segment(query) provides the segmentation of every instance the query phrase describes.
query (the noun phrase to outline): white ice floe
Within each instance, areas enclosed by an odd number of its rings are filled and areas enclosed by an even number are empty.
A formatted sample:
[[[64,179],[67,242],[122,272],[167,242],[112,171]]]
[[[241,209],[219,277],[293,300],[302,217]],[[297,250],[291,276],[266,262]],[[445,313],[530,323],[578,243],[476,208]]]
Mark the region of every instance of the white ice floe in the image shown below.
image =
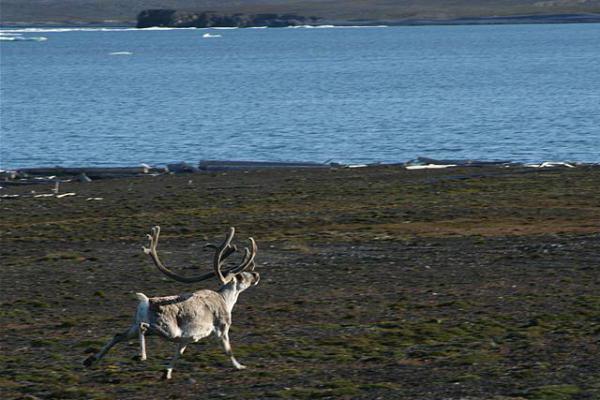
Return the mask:
[[[173,27],[149,27],[147,28],[132,28],[122,29],[125,30],[130,30],[141,31],[139,30],[146,31],[159,31],[180,30],[189,30],[198,29],[194,27],[177,28]]]
[[[109,55],[116,56],[126,56],[133,55],[133,53],[128,51],[116,51],[118,52],[113,52],[109,53]]]
[[[360,29],[365,28],[386,28],[390,27],[387,25],[343,25],[341,26],[333,26],[336,28],[356,28]]]
[[[2,33],[1,35],[0,33],[0,41],[8,41],[12,42],[27,41],[31,41],[40,42],[48,40],[46,39],[48,38],[42,36],[36,37],[28,37],[22,36],[18,34],[6,34]]]
[[[387,25],[291,25],[286,28],[299,29],[336,29],[340,28],[344,29],[349,28],[387,28]]]
[[[126,27],[80,28],[9,28],[0,30],[0,40],[12,40],[5,37],[18,34],[37,33],[57,33],[80,32],[137,32],[158,31],[185,30],[203,29],[220,30],[240,29],[237,27],[220,27],[202,28],[188,27],[184,28],[166,27],[159,27],[137,28]],[[355,25],[299,25],[297,26],[288,26],[288,28],[323,29],[327,29],[340,28],[344,29],[349,28],[384,28],[388,25],[371,25],[367,26]],[[43,41],[48,38],[43,37],[36,38],[16,39],[14,40],[32,40]],[[258,27],[250,27],[253,29],[264,29],[268,27],[259,25]]]
[[[301,28],[308,29],[324,29],[335,28],[335,26],[333,25],[291,25],[287,27],[289,28],[296,29],[303,29]]]
[[[90,197],[85,199],[87,200],[85,201],[100,201],[104,199],[101,197]]]
[[[454,164],[448,164],[444,165],[436,164],[428,164],[426,165],[407,165],[405,168],[409,170],[431,169],[440,169],[452,167],[456,167],[458,165]]]
[[[54,33],[77,32],[132,32],[155,31],[183,30],[196,29],[192,27],[188,28],[158,27],[140,28],[110,28],[107,27],[103,28],[24,28],[2,29],[2,34],[27,33]]]
[[[542,168],[553,167],[562,166],[570,168],[574,168],[576,167],[572,164],[564,162],[541,162],[543,163],[525,164],[526,167],[538,168]]]
[[[6,29],[1,32],[6,33],[50,33],[80,31],[100,31],[102,28],[95,28],[97,29],[89,28],[16,28],[14,29]]]
[[[201,36],[204,38],[219,38],[223,36],[219,34],[214,34],[206,33]]]
[[[148,164],[144,163],[142,163],[139,165],[143,168],[143,172],[146,174],[150,172],[149,171],[153,168]]]

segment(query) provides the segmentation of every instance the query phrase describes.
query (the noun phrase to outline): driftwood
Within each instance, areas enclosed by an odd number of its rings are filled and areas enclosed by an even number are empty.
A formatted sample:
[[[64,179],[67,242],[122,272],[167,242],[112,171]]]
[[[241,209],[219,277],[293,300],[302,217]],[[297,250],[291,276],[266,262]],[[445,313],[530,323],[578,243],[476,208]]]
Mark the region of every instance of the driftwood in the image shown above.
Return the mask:
[[[118,175],[125,176],[141,174],[145,174],[153,172],[162,172],[162,169],[141,166],[139,167],[96,167],[74,168],[55,167],[37,168],[30,168],[20,169],[19,173],[35,176],[47,176],[51,175],[60,176],[76,176],[84,174],[93,179],[108,176],[114,176]]]
[[[0,177],[5,185],[52,184],[59,181],[63,182],[76,180],[80,182],[88,182],[99,179],[117,178],[169,173],[195,173],[219,171],[276,168],[328,168],[342,165],[333,163],[283,162],[229,161],[206,160],[195,164],[183,162],[171,163],[162,168],[154,167],[144,164],[139,167],[91,167],[73,168],[63,167],[25,168],[14,171],[0,171]]]
[[[417,159],[409,162],[406,164],[419,165],[444,165],[467,166],[488,166],[511,165],[515,165],[517,164],[507,160],[488,161],[472,160],[444,159],[441,160],[424,157],[417,157]]]
[[[150,174],[158,174],[168,172],[167,168],[157,168],[145,165],[138,167],[91,167],[75,168],[55,167],[33,168],[25,168],[14,171],[4,171],[0,172],[0,178],[3,184],[16,186],[27,184],[51,184],[57,182],[62,182],[75,180],[84,183],[99,179],[117,178],[139,176]]]
[[[166,168],[168,172],[175,173],[192,173],[199,172],[199,168],[194,165],[189,164],[185,162],[181,162],[177,163],[173,163],[167,164]]]
[[[302,162],[274,162],[252,161],[235,161],[227,160],[223,161],[213,160],[204,160],[199,162],[199,169],[202,171],[219,171],[234,170],[257,169],[284,168],[330,168],[333,164]]]

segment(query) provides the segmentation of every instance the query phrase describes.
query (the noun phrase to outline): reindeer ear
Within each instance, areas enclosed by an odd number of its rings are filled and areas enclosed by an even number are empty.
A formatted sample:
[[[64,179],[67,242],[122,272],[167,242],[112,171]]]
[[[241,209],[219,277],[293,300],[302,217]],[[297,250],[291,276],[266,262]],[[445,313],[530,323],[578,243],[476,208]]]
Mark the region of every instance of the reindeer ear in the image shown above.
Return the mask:
[[[236,277],[235,274],[234,274],[229,273],[224,276],[225,280],[224,284],[227,284],[233,282],[231,281],[236,281]]]

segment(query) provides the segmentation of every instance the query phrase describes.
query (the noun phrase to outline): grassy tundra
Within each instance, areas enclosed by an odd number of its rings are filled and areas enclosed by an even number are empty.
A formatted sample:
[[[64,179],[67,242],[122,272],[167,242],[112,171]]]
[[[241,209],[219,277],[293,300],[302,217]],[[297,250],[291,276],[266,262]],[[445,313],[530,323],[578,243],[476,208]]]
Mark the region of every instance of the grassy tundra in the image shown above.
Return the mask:
[[[61,190],[78,193],[68,198],[32,198],[29,192],[49,192],[45,186],[4,187],[2,194],[22,194],[17,198],[1,200],[0,397],[4,399],[293,398],[517,399],[554,400],[600,399],[600,263],[600,167],[583,167],[571,169],[461,168],[433,171],[407,171],[397,166],[356,169],[322,170],[272,170],[118,179],[61,185]],[[137,362],[138,340],[118,344],[102,361],[87,370],[81,362],[100,348],[114,333],[129,326],[136,304],[135,291],[156,297],[218,286],[217,279],[194,285],[170,281],[157,271],[141,246],[146,244],[145,235],[153,225],[162,225],[161,258],[184,276],[211,270],[212,252],[202,251],[205,243],[218,241],[229,226],[235,226],[240,237],[254,236],[259,244],[256,262],[261,284],[242,295],[234,309],[230,335],[235,354],[248,368],[240,372],[233,369],[219,342],[206,339],[187,348],[171,381],[160,381],[160,374],[174,350],[171,344],[153,337],[147,338],[148,361]]]

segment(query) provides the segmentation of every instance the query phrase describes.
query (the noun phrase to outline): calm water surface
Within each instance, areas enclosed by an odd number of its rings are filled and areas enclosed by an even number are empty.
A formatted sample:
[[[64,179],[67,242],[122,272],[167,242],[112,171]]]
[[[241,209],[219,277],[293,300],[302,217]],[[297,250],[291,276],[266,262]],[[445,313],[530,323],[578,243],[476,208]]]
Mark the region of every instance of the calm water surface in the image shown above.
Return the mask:
[[[285,160],[357,162],[400,162],[420,156],[468,159],[509,159],[519,161],[568,160],[586,162],[600,162],[600,24],[573,25],[529,25],[307,29],[153,30],[127,30],[7,31],[25,38],[46,37],[47,41],[0,41],[1,139],[0,168],[51,165],[132,165],[208,159]],[[202,38],[208,32],[222,37]]]

